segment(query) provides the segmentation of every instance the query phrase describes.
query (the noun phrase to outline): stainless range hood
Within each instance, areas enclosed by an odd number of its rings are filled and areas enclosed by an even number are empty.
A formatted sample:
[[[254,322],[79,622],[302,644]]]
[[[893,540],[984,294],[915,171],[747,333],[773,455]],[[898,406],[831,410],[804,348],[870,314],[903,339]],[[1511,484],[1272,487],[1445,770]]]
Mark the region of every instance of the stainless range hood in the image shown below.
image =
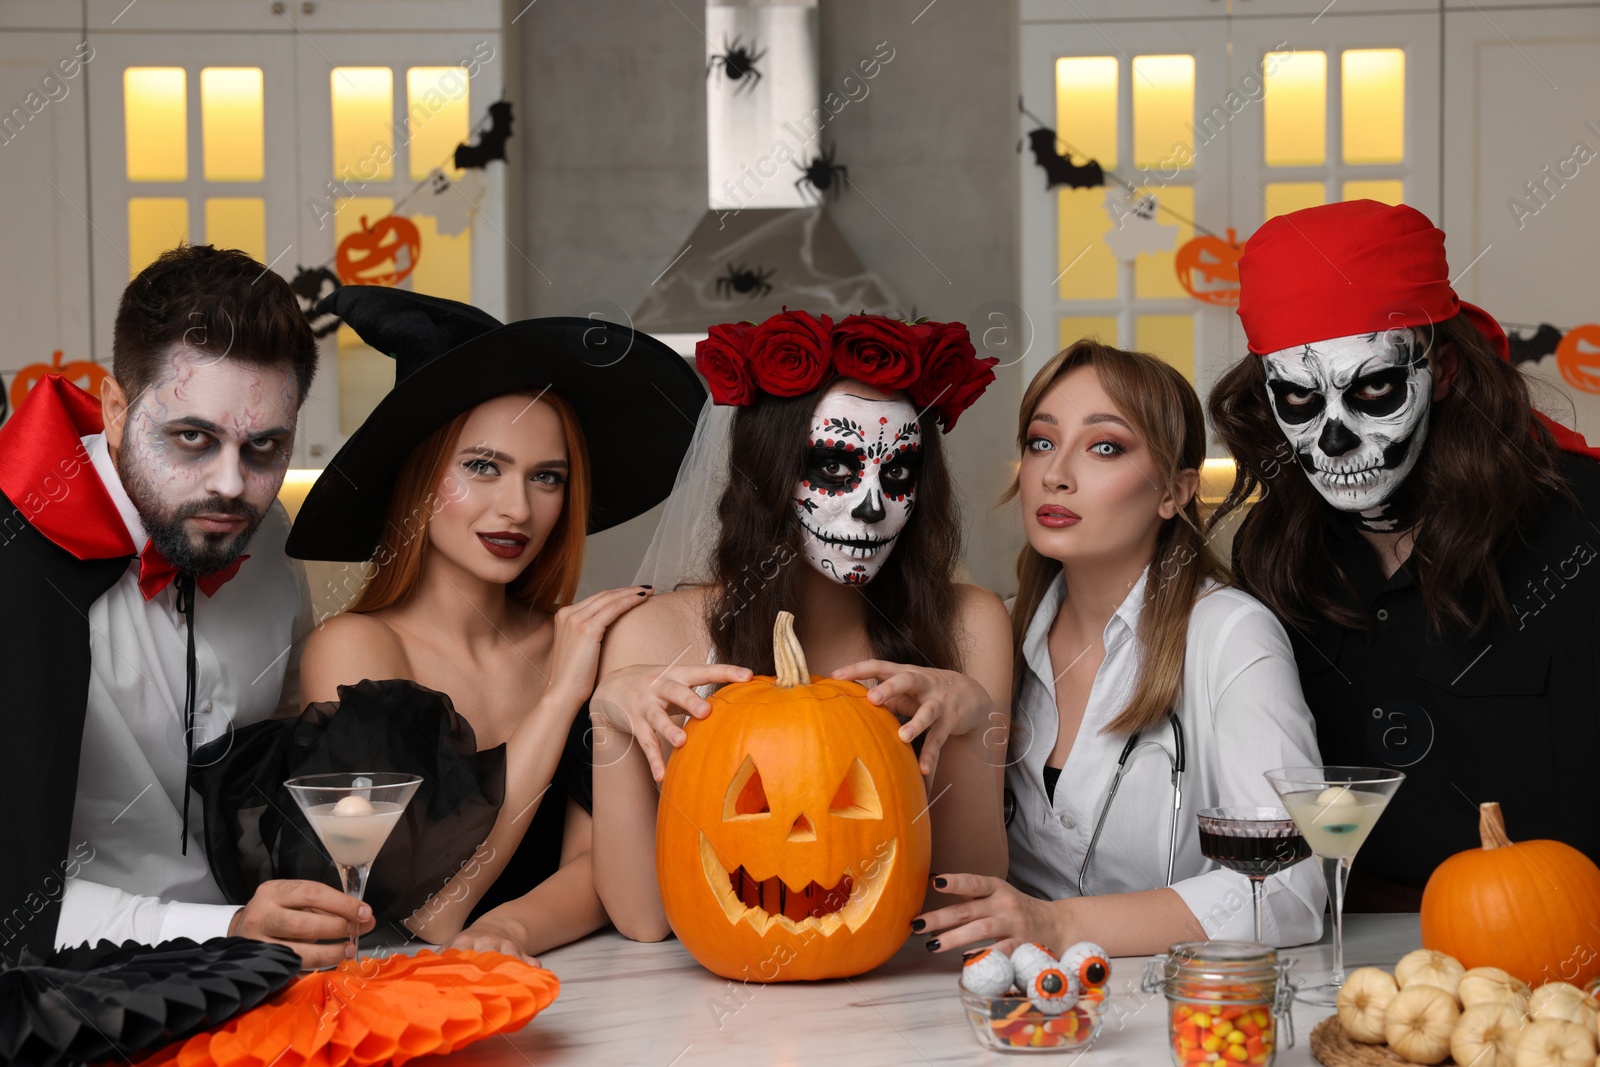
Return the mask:
[[[763,319],[787,306],[839,318],[853,313],[904,314],[880,279],[864,267],[822,206],[820,193],[800,180],[803,166],[823,152],[829,113],[821,107],[816,0],[752,1],[706,7],[708,210],[636,308],[633,323],[687,353],[712,323]]]

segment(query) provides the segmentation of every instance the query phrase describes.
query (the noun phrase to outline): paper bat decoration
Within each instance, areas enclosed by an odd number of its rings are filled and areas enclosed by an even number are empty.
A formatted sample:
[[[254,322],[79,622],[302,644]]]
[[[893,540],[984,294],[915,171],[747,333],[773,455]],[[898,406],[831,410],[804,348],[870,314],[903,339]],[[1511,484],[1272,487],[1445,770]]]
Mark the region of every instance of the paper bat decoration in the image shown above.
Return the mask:
[[[1060,185],[1076,188],[1085,188],[1103,186],[1106,180],[1100,163],[1092,159],[1084,164],[1074,164],[1070,159],[1059,154],[1056,148],[1057,139],[1055,131],[1047,128],[1038,128],[1029,133],[1028,138],[1036,163],[1044,168],[1047,178],[1046,191]]]
[[[489,111],[491,125],[480,134],[476,145],[461,144],[456,148],[454,162],[456,169],[485,167],[489,161],[506,159],[505,145],[512,132],[512,103],[503,99],[491,105]]]
[[[1516,364],[1532,361],[1536,362],[1547,356],[1555,354],[1563,336],[1562,331],[1550,324],[1544,323],[1539,325],[1535,333],[1530,337],[1524,337],[1514,332],[1508,333],[1508,340],[1511,363]]]
[[[291,282],[291,289],[316,338],[320,339],[334,332],[340,324],[340,319],[330,314],[319,314],[314,310],[319,302],[341,286],[338,276],[326,267],[307,268],[300,266]]]

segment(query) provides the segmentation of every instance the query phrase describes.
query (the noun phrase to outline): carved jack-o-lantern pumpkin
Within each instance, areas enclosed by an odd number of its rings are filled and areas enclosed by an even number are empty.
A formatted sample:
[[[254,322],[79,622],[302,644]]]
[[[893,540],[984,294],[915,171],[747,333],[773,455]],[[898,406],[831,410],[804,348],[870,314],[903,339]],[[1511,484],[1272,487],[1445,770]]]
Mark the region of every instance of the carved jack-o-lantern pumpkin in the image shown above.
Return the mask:
[[[407,218],[391,215],[380,219],[369,227],[366,216],[360,217],[361,229],[346,236],[339,244],[336,251],[336,271],[344,284],[353,284],[394,286],[410,275],[415,268],[420,254],[421,239],[416,225]]]
[[[810,677],[788,612],[780,612],[775,629],[776,674],[725,687],[710,698],[711,714],[684,727],[689,738],[668,762],[657,819],[657,875],[665,913],[684,947],[706,968],[725,977],[766,982],[851,976],[880,965],[904,943],[924,899],[932,851],[925,792],[912,748],[897,737],[898,723],[888,711],[869,703],[859,683]]]
[[[1571,328],[1563,337],[1556,349],[1557,365],[1564,380],[1579,389],[1591,393],[1600,393],[1600,324],[1585,324]]]
[[[1197,237],[1183,245],[1176,254],[1174,264],[1181,286],[1195,298],[1205,302],[1226,306],[1238,306],[1240,285],[1238,262],[1244,247],[1237,242],[1234,229],[1229,228],[1226,240],[1207,235]]]

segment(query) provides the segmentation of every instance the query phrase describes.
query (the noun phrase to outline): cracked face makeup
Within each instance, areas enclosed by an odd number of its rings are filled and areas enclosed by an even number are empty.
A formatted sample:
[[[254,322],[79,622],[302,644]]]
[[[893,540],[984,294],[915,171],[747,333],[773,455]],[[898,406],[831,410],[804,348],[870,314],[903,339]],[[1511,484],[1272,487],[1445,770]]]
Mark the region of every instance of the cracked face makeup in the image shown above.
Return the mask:
[[[1434,382],[1424,337],[1409,327],[1376,333],[1352,335],[1281,350],[1263,357],[1268,397],[1273,413],[1312,485],[1335,509],[1356,514],[1363,527],[1387,533],[1401,529],[1404,517],[1398,514],[1396,492],[1418,462],[1426,436]]]
[[[863,384],[845,379],[822,396],[813,412],[802,479],[795,487],[791,503],[803,529],[803,553],[814,568],[838,582],[853,585],[867,584],[881,568],[913,511],[920,460],[921,431],[913,406],[905,399],[892,399]]]
[[[203,576],[227,566],[241,555],[278,493],[289,464],[300,399],[292,365],[259,366],[179,346],[142,394],[130,398],[119,425],[106,427],[120,478],[152,542],[179,570]]]

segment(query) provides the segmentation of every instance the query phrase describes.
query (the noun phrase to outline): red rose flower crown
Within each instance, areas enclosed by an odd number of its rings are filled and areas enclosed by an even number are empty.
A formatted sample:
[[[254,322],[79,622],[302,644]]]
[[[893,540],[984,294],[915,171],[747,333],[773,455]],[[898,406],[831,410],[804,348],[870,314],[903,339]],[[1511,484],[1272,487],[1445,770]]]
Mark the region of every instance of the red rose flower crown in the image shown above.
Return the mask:
[[[856,380],[888,392],[904,389],[919,411],[931,411],[948,434],[959,417],[995,379],[996,358],[978,358],[964,323],[906,322],[878,315],[851,315],[835,325],[830,317],[786,310],[760,323],[728,323],[711,326],[708,337],[696,345],[696,366],[708,383],[714,404],[747,407],[761,394],[787,397],[805,394],[840,376]]]

